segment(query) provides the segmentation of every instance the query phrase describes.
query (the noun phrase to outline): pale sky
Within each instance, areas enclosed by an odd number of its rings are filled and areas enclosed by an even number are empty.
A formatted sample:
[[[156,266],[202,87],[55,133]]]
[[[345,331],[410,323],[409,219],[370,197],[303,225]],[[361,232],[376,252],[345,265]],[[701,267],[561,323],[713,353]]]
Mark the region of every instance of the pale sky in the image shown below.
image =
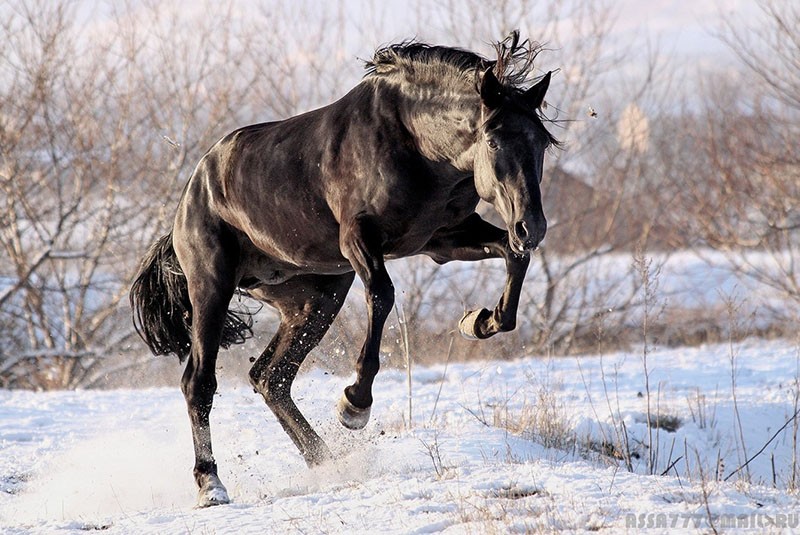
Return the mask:
[[[666,58],[664,64],[684,66],[692,70],[724,70],[736,61],[733,52],[713,35],[721,26],[721,13],[729,14],[739,20],[752,20],[759,12],[756,0],[606,0],[616,16],[609,44],[612,49],[623,52],[627,59],[621,71],[635,76],[646,60],[649,52],[657,47],[660,58]],[[310,7],[312,13],[316,13],[315,6],[324,6],[345,17],[349,26],[345,39],[344,53],[352,59],[354,77],[361,76],[360,63],[355,59],[369,57],[375,47],[410,38],[429,39],[433,26],[426,27],[426,21],[420,22],[416,15],[419,6],[435,1],[437,6],[448,5],[441,0],[343,0],[341,4],[334,2],[323,4],[323,0],[306,0],[299,3]],[[102,26],[104,15],[108,8],[107,0],[84,0],[80,4],[80,11],[95,26]],[[205,14],[196,0],[169,0],[168,4],[178,5],[185,14]],[[235,9],[248,16],[253,13],[264,13],[264,8],[255,7],[251,0],[232,0]],[[262,4],[276,11],[294,4],[294,0],[265,0]],[[553,68],[569,68],[568,58],[560,58]],[[314,48],[313,36],[298,37],[305,42],[305,46]],[[378,27],[369,24],[370,20],[382,20]],[[488,36],[486,43],[503,36]],[[488,46],[484,50],[474,49],[480,53],[490,53]],[[545,5],[548,0],[542,0],[533,4]],[[458,0],[454,0],[454,9],[459,9]],[[536,41],[536,35],[524,35]],[[135,7],[142,0],[132,0]]]
[[[642,43],[648,40],[667,53],[674,53],[683,58],[705,58],[709,60],[730,57],[730,51],[712,35],[720,27],[720,11],[745,20],[758,12],[756,0],[608,0],[612,9],[617,14],[613,35],[622,43]],[[367,40],[377,40],[376,45],[385,44],[408,38],[425,36],[425,28],[420,28],[414,16],[415,3],[410,0],[344,0],[340,7],[351,24],[362,32],[370,30],[363,20],[373,20],[374,13],[380,13],[387,24]],[[103,0],[84,0],[80,10],[89,19],[102,19],[105,8]],[[199,9],[198,3],[192,0],[168,0],[173,4],[181,5],[181,9],[187,12]],[[232,0],[239,10],[253,10],[253,3],[247,0]],[[285,0],[273,0],[276,10],[280,9]],[[442,0],[418,0],[422,4]],[[307,5],[315,5],[315,1],[307,1]]]
[[[615,33],[622,37],[638,34],[648,34],[659,42],[667,52],[673,52],[682,57],[712,61],[716,58],[722,59],[730,57],[731,53],[713,34],[719,29],[721,21],[720,12],[724,12],[740,20],[750,18],[759,11],[755,0],[616,0],[615,4],[619,14],[615,28]]]

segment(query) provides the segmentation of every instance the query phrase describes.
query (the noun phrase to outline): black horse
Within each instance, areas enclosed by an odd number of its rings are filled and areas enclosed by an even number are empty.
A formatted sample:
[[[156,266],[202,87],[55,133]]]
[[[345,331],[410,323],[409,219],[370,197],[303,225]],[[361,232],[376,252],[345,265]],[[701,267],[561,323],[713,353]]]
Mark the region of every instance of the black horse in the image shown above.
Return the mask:
[[[465,50],[410,42],[377,50],[361,83],[334,104],[289,119],[244,127],[224,137],[205,154],[185,187],[171,232],[155,243],[144,259],[130,294],[136,329],[154,353],[188,357],[182,383],[192,427],[196,463],[194,469],[201,507],[229,502],[212,453],[209,416],[216,387],[215,366],[219,348],[243,341],[250,334],[251,318],[227,309],[237,288],[279,310],[282,319],[276,334],[249,372],[251,383],[262,396],[310,466],[330,458],[330,450],[300,412],[290,396],[291,385],[305,356],[319,343],[339,311],[356,273],[364,283],[368,316],[366,339],[358,357],[355,382],[346,388],[337,407],[340,423],[354,430],[366,425],[373,400],[372,385],[379,368],[379,347],[384,323],[394,303],[394,288],[384,264],[385,260],[424,253],[439,263],[504,258],[508,277],[497,307],[467,313],[458,324],[465,337],[483,338],[514,329],[521,287],[529,262],[529,252],[536,248],[547,232],[540,191],[545,150],[556,141],[545,128],[539,111],[551,78],[549,72],[528,89],[522,87],[539,49],[515,33],[496,45],[497,60],[488,60]],[[480,198],[492,204],[505,223],[505,231],[484,221],[475,211]]]

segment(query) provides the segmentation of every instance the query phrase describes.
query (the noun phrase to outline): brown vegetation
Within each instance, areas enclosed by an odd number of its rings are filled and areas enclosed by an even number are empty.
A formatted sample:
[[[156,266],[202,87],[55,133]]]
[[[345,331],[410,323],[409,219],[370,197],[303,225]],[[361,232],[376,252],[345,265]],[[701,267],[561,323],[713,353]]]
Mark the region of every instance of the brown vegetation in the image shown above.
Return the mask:
[[[358,81],[358,61],[392,36],[385,11],[366,1],[368,23],[353,23],[343,2],[322,8],[304,1],[281,10],[248,7],[246,17],[237,4],[220,7],[210,2],[191,12],[155,2],[102,4],[102,13],[90,19],[82,3],[13,0],[0,12],[0,387],[69,388],[106,384],[151,360],[133,332],[125,298],[132,273],[145,248],[170,225],[176,200],[194,164],[214,140],[238,125],[288,116],[332,100]],[[776,310],[775,328],[780,330],[800,301],[800,156],[797,150],[800,120],[800,52],[794,31],[800,24],[798,9],[785,2],[762,1],[761,17],[747,23],[728,16],[719,35],[741,59],[736,73],[682,72],[680,77],[697,83],[673,83],[677,71],[655,50],[638,73],[624,73],[619,66],[641,59],[611,44],[612,7],[589,1],[466,1],[414,5],[423,39],[484,51],[487,43],[514,28],[548,45],[539,59],[543,70],[561,68],[553,83],[546,112],[562,127],[554,131],[566,144],[546,160],[546,210],[551,226],[544,248],[535,256],[518,331],[481,345],[458,340],[452,352],[455,358],[512,356],[525,352],[567,352],[632,342],[640,284],[633,263],[594,292],[590,264],[598,259],[640,250],[666,254],[680,247],[718,248],[729,252],[730,267],[779,292],[789,305]],[[445,356],[459,312],[492,298],[502,278],[492,263],[463,272],[460,265],[439,269],[425,258],[392,265],[413,357],[431,360]],[[711,340],[725,330],[724,320],[714,321],[715,312],[669,309],[651,331],[676,342]],[[359,303],[346,308],[319,354],[330,355],[329,364],[359,346],[365,320]],[[385,343],[386,354],[402,355],[399,330],[388,328]],[[777,270],[754,260],[753,251],[770,255]],[[269,331],[273,317],[264,312],[256,328]],[[679,91],[691,86],[700,88],[690,95]],[[613,295],[615,311],[606,310]]]

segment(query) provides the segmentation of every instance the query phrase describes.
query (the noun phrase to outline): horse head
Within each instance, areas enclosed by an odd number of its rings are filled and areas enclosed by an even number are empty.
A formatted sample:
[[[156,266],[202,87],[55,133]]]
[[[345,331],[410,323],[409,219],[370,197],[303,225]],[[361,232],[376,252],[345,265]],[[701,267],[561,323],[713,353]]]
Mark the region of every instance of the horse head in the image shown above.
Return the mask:
[[[542,178],[544,154],[554,140],[545,128],[537,113],[542,104],[550,82],[549,72],[530,88],[524,91],[503,85],[489,67],[483,74],[480,81],[481,116],[477,133],[474,164],[474,177],[476,189],[481,199],[492,204],[505,223],[508,231],[510,248],[519,254],[535,249],[545,236],[547,224],[543,211],[540,185]]]

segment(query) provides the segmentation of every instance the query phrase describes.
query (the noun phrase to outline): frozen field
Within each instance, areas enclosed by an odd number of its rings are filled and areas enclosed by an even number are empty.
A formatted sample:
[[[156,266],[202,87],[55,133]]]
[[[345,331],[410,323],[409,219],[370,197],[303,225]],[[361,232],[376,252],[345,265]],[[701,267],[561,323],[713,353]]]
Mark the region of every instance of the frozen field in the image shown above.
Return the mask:
[[[739,345],[657,350],[648,357],[651,427],[647,426],[647,398],[641,354],[486,361],[414,370],[411,423],[405,371],[385,370],[377,378],[372,422],[361,432],[349,432],[336,424],[332,407],[350,378],[314,370],[299,377],[294,389],[295,399],[340,458],[330,464],[310,471],[259,397],[247,388],[222,382],[212,415],[215,453],[234,504],[201,510],[193,509],[192,449],[184,403],[178,388],[164,389],[40,393],[0,391],[0,533],[79,533],[91,530],[120,533],[503,533],[563,530],[571,532],[705,532],[749,528],[756,532],[797,532],[799,496],[793,490],[796,427],[791,422],[775,436],[797,409],[798,345],[788,342],[751,340]],[[754,456],[748,467],[721,481]]]

